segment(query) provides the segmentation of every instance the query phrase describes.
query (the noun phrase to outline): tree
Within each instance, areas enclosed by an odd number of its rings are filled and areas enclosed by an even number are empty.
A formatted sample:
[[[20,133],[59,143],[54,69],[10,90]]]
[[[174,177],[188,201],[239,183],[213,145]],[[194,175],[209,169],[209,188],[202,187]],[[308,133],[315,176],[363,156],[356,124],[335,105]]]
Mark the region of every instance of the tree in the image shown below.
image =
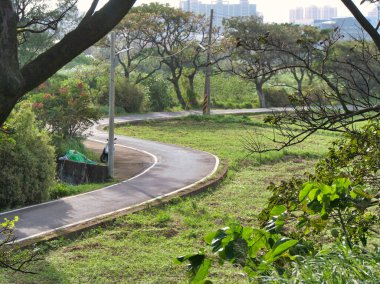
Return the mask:
[[[18,57],[18,41],[20,34],[32,27],[34,32],[44,32],[55,27],[55,23],[59,22],[64,15],[66,10],[51,17],[47,17],[46,13],[38,14],[33,21],[24,23],[21,19],[17,11],[24,11],[18,8],[18,3],[29,3],[38,4],[48,2],[46,1],[21,1],[1,0],[0,5],[0,99],[0,125],[3,125],[5,121],[16,104],[24,95],[42,83],[54,74],[62,67],[89,47],[94,44],[107,34],[110,30],[116,26],[129,11],[135,2],[135,0],[128,1],[122,0],[109,0],[103,7],[96,11],[100,0],[93,0],[91,6],[78,25],[72,31],[68,33],[57,43],[20,68]],[[76,4],[76,0],[70,1],[61,1],[58,3],[67,3],[71,5]],[[44,11],[43,7],[39,10]]]
[[[150,57],[156,58],[168,69],[170,76],[166,79],[172,83],[178,100],[182,107],[186,109],[187,103],[182,94],[180,86],[180,80],[184,74],[184,68],[188,65],[191,69],[195,63],[197,67],[195,73],[187,74],[192,81],[200,67],[196,62],[202,51],[198,46],[199,42],[204,44],[205,38],[205,18],[201,16],[164,5],[156,4],[145,5],[141,6],[141,15],[145,16],[148,22],[155,23],[151,25],[146,25],[143,31],[147,39],[154,50]]]
[[[156,72],[161,69],[161,62],[159,61],[153,66],[149,66],[149,68],[144,74],[141,70],[143,69],[143,64],[150,59],[151,50],[151,44],[144,32],[144,27],[148,22],[146,18],[150,16],[143,12],[143,8],[138,7],[132,9],[128,15],[123,19],[115,29],[116,35],[116,48],[118,52],[124,50],[125,52],[118,54],[117,58],[123,69],[124,75],[127,80],[130,80],[130,75],[135,72],[139,72],[133,83],[138,84],[147,79]],[[152,59],[148,62],[152,63]]]
[[[279,63],[279,58],[280,54],[276,52],[267,52],[261,49],[270,33],[274,40],[283,43],[284,41],[281,37],[281,32],[278,31],[278,25],[270,24],[264,24],[262,18],[254,17],[246,17],[244,18],[234,18],[226,20],[224,24],[225,32],[229,44],[230,54],[226,57],[228,63],[224,62],[220,67],[221,71],[232,73],[246,80],[251,81],[255,84],[260,103],[260,107],[265,108],[267,104],[263,88],[264,84],[268,82],[275,74],[276,67]]]
[[[336,29],[316,45],[313,40],[305,36],[294,40],[305,52],[301,54],[277,42],[269,35],[264,45],[254,50],[266,53],[285,54],[293,57],[292,61],[279,66],[267,72],[271,74],[292,68],[298,68],[309,72],[319,79],[320,88],[316,91],[302,90],[297,97],[290,98],[294,108],[283,113],[275,113],[266,120],[286,139],[275,140],[279,145],[280,149],[303,141],[318,130],[325,130],[342,132],[351,131],[350,127],[356,122],[372,119],[379,117],[380,106],[378,105],[380,82],[377,75],[380,69],[379,51],[374,44],[363,39],[357,40],[350,45],[346,43],[341,43],[340,29]],[[270,149],[261,149],[265,152]],[[315,58],[311,62],[309,58]]]

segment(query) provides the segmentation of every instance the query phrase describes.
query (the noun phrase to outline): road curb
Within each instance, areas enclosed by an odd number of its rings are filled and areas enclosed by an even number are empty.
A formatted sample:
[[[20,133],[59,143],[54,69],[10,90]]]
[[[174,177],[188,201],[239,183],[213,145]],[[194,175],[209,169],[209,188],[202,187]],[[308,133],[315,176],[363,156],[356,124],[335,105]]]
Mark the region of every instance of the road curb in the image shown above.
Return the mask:
[[[16,243],[14,245],[20,248],[27,247],[37,243],[44,242],[64,236],[73,236],[95,227],[112,223],[116,218],[144,210],[145,209],[165,204],[178,197],[184,197],[194,195],[205,191],[208,189],[215,187],[226,177],[228,170],[228,165],[227,161],[221,161],[219,168],[214,175],[207,179],[199,182],[190,187],[186,187],[182,190],[176,191],[174,193],[170,193],[145,202],[99,216],[95,217],[88,221],[84,221],[76,224],[68,225],[64,228],[57,229],[49,232],[40,234],[40,235],[23,240]]]

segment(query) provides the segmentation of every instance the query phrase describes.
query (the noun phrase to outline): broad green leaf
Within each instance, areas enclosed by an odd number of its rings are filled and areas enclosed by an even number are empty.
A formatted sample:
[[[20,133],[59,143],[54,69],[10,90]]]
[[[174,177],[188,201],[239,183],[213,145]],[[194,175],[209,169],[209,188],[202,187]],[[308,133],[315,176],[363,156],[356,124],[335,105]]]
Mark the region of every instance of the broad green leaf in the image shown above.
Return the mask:
[[[252,258],[255,258],[260,250],[266,248],[270,248],[270,245],[268,241],[270,237],[270,234],[267,232],[263,230],[255,229],[254,232],[255,235],[254,240],[253,240],[248,244],[249,248],[249,253]]]
[[[355,193],[355,190],[351,190],[350,193],[351,198],[356,199],[358,195],[358,194]]]
[[[273,207],[270,213],[270,217],[274,216],[278,216],[285,212],[287,209],[288,208],[284,205],[278,205]]]
[[[253,233],[253,228],[251,227],[244,227],[242,233],[242,238],[248,242],[251,238]]]
[[[300,191],[299,196],[299,200],[300,202],[303,201],[312,189],[313,187],[313,183],[307,182],[309,183],[305,183],[302,190]]]
[[[206,234],[205,240],[207,244],[211,245],[213,253],[219,250],[221,248],[223,239],[225,239],[227,236],[225,229],[221,229],[216,232],[211,233],[207,235]]]
[[[292,247],[296,245],[298,242],[297,240],[293,240],[288,238],[281,238],[283,239],[277,241],[274,245],[272,249],[266,254],[265,254],[263,258],[264,262],[270,263],[275,261],[277,259],[288,250]]]
[[[210,281],[206,282],[205,279],[208,275],[209,270],[211,266],[211,260],[207,259],[204,259],[198,269],[193,279],[192,279],[190,283],[211,283],[209,282]]]
[[[309,197],[310,201],[314,201],[314,200],[317,195],[317,193],[321,190],[318,188],[313,188],[308,194],[308,199]]]
[[[339,195],[335,193],[335,194],[330,195],[330,201],[333,201],[340,198],[340,196]]]

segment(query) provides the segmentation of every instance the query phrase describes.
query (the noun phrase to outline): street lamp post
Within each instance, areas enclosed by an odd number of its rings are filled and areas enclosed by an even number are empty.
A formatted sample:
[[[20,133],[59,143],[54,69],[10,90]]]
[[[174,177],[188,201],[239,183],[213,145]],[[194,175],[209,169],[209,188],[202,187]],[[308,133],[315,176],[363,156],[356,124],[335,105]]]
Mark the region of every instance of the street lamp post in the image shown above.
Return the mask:
[[[211,47],[212,41],[211,36],[212,38],[213,17],[213,9],[211,9],[210,19],[210,23],[208,37],[207,58],[207,63],[205,77],[204,101],[203,106],[203,115],[210,115],[210,108],[211,100],[210,102],[211,90],[211,78],[210,80],[212,68],[211,65]]]
[[[110,53],[110,75],[109,98],[109,125],[108,148],[108,175],[113,178],[114,170],[114,126],[115,104],[115,62],[116,57],[115,50],[115,41],[116,37],[115,32],[111,32]]]
[[[120,51],[116,52],[115,48],[116,36],[115,32],[111,32],[110,47],[110,74],[109,97],[109,124],[108,147],[108,175],[113,178],[114,170],[114,141],[115,137],[114,132],[114,128],[115,106],[115,79],[116,57],[117,55],[128,51],[134,47],[126,48]]]

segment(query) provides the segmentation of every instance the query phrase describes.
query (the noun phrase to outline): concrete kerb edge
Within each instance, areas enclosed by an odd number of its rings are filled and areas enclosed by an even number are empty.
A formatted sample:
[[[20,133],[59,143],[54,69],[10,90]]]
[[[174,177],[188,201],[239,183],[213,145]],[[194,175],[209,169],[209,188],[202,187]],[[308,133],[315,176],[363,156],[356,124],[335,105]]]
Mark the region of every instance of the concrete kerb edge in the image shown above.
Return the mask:
[[[110,223],[117,218],[153,207],[169,203],[173,199],[179,197],[184,197],[194,195],[205,191],[210,188],[217,186],[226,176],[228,171],[228,165],[227,161],[221,161],[218,169],[213,175],[205,180],[198,182],[189,187],[186,187],[177,191],[170,193],[136,205],[125,208],[99,216],[87,221],[83,221],[79,223],[66,226],[66,227],[53,230],[15,243],[12,245],[22,248],[30,246],[34,244],[55,239],[59,237],[66,236],[75,235],[92,228]]]

